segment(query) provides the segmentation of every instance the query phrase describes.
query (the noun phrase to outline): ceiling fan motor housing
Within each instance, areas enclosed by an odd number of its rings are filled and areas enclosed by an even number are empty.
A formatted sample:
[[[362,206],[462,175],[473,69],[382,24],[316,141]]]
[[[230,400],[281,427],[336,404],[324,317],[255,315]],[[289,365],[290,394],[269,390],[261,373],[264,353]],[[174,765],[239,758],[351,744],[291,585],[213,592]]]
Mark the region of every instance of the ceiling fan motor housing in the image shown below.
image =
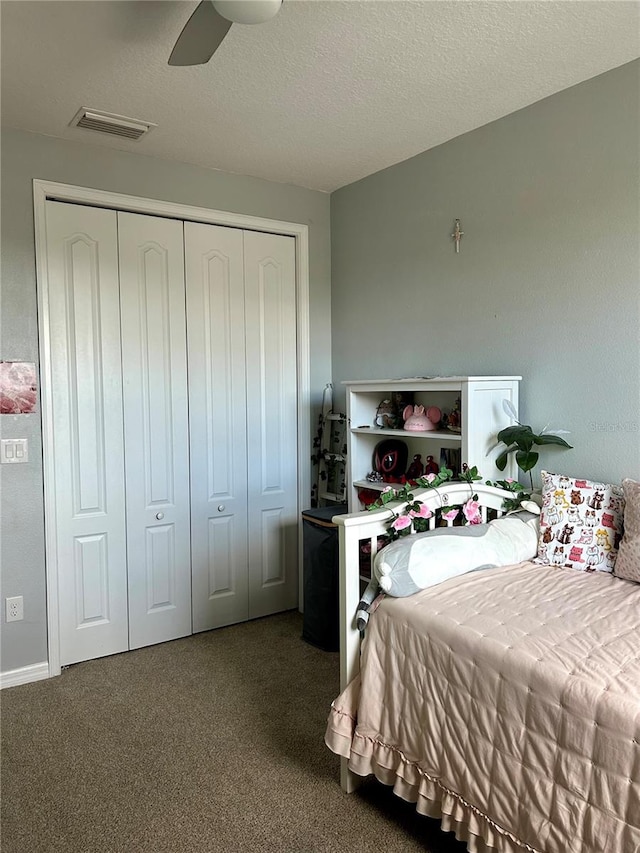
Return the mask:
[[[277,14],[282,4],[282,0],[212,0],[213,5],[217,12],[229,21],[245,24],[257,24],[266,22]]]

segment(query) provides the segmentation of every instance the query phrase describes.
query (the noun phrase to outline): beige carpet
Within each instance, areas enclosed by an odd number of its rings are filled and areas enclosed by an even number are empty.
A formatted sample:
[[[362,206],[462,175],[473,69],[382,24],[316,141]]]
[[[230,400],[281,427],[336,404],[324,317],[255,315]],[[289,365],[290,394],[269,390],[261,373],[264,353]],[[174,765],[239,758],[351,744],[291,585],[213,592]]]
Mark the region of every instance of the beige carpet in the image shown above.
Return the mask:
[[[292,612],[136,651],[73,666],[57,678],[2,691],[2,853],[221,853],[225,851],[296,851],[301,853],[427,851],[431,853],[462,853],[466,848],[376,782],[368,782],[358,794],[345,796],[338,785],[338,760],[322,743],[328,707],[338,691],[338,658],[301,641],[302,617]]]

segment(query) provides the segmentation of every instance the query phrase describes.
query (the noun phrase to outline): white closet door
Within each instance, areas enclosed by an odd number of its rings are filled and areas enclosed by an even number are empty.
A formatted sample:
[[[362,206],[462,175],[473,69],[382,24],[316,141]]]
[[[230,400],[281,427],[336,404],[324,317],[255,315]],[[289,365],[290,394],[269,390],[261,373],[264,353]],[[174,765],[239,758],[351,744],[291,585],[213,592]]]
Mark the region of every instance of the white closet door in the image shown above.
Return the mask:
[[[63,665],[124,651],[128,648],[121,365],[116,212],[60,203],[46,202],[48,311],[52,381],[54,460],[56,505],[47,509],[48,522],[55,527],[59,590],[60,661]]]
[[[247,476],[243,238],[242,230],[187,222],[185,226],[185,245],[189,373],[191,472],[193,631],[201,631],[245,620],[248,616],[247,558]]]
[[[298,515],[297,492],[297,367],[295,261],[295,238],[245,231],[244,235],[247,375],[247,438],[249,469],[248,517],[249,529],[249,617],[253,618],[296,607],[297,603],[297,573],[298,569],[297,536]]]
[[[129,613],[129,644],[132,649],[190,634],[191,626],[188,424],[184,279],[183,224],[179,221],[118,212],[124,407]]]

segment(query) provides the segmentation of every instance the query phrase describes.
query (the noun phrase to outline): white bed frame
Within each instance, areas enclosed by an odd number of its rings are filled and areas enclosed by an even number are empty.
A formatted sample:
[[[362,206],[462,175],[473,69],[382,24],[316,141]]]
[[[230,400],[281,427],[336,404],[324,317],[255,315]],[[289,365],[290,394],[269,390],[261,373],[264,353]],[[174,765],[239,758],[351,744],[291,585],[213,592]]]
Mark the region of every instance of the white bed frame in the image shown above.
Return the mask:
[[[335,516],[332,521],[338,526],[339,535],[340,611],[340,691],[344,690],[359,672],[360,634],[355,624],[356,609],[361,596],[360,557],[360,544],[362,540],[370,542],[372,559],[376,552],[378,536],[388,534],[389,521],[406,506],[406,502],[394,502],[382,509]],[[446,482],[436,488],[416,489],[411,491],[415,500],[419,500],[428,506],[434,514],[429,520],[429,528],[434,529],[441,521],[439,510],[444,506],[464,504],[472,495],[477,495],[483,522],[488,520],[489,510],[492,518],[504,515],[503,503],[506,498],[513,498],[515,493],[478,483]],[[349,771],[347,759],[341,758],[341,787],[348,793],[353,792],[364,779]],[[451,527],[452,523],[443,519],[444,523]]]

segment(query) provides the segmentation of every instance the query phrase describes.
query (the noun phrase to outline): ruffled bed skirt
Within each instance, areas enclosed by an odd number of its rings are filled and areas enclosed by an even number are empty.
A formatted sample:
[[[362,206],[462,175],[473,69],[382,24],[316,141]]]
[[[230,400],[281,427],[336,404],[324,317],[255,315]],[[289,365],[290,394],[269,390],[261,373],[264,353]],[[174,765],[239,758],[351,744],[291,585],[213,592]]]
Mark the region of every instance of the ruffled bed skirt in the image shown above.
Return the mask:
[[[440,820],[444,831],[453,832],[457,839],[466,843],[470,853],[504,853],[540,853],[534,848],[521,842],[496,824],[457,794],[423,772],[415,763],[408,760],[399,749],[358,733],[354,717],[348,712],[337,707],[335,701],[331,708],[325,738],[326,745],[336,754],[348,760],[349,770],[360,776],[373,775],[382,783],[393,787],[394,793],[406,801],[416,804],[416,810],[423,815]],[[359,688],[359,679],[355,679],[340,698],[345,699],[351,693],[357,695]]]

